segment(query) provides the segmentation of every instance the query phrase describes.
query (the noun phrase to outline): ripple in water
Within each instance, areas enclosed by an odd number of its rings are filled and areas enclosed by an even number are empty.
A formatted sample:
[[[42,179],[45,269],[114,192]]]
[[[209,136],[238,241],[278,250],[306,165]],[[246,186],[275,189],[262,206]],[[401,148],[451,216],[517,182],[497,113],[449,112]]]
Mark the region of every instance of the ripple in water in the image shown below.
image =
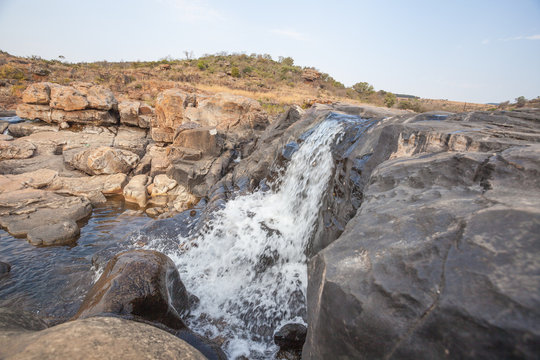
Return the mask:
[[[200,302],[188,321],[191,328],[211,338],[220,337],[226,339],[224,347],[231,359],[243,355],[252,358],[270,358],[277,350],[272,340],[274,331],[282,325],[291,322],[304,322],[307,279],[307,260],[305,250],[316,223],[322,197],[333,170],[331,146],[342,129],[342,123],[335,119],[329,119],[318,125],[305,140],[292,158],[280,181],[279,190],[259,191],[230,200],[196,236],[188,238],[180,237],[178,249],[171,252],[163,239],[154,239],[147,247],[163,251],[175,261],[187,289],[199,298]]]

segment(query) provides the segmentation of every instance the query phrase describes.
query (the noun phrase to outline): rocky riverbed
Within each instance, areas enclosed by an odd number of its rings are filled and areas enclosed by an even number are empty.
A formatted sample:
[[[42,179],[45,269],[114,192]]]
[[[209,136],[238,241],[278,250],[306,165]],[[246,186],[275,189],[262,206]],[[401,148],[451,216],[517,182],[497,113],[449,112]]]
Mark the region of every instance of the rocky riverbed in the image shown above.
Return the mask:
[[[67,86],[39,82],[26,89],[16,115],[28,121],[0,121],[0,226],[7,231],[0,236],[0,304],[0,357],[70,356],[70,342],[89,349],[97,342],[117,356],[128,356],[136,344],[140,357],[231,358],[443,358],[536,358],[540,338],[538,262],[540,249],[540,111],[528,109],[514,111],[422,114],[364,106],[316,104],[308,110],[293,107],[276,119],[267,116],[255,100],[227,94],[201,95],[170,88],[159,94],[154,107],[127,99],[117,100],[108,88],[84,83]]]

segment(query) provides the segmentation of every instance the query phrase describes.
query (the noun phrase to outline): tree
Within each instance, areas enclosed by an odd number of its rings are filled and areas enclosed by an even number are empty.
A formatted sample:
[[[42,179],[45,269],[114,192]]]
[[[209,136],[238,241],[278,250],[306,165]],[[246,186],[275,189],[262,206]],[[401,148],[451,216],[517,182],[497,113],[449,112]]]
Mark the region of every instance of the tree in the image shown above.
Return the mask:
[[[280,56],[279,58],[279,62],[284,65],[291,66],[295,65],[294,64],[294,60],[290,57],[284,57]]]
[[[521,107],[525,106],[527,101],[525,97],[524,96],[520,96],[514,100],[516,100],[516,105],[517,107]]]
[[[386,92],[384,100],[385,105],[390,108],[391,107],[396,103],[397,98],[395,94],[388,92]]]
[[[373,86],[366,82],[361,82],[354,84],[352,87],[355,91],[362,95],[368,95],[374,92],[374,90]]]

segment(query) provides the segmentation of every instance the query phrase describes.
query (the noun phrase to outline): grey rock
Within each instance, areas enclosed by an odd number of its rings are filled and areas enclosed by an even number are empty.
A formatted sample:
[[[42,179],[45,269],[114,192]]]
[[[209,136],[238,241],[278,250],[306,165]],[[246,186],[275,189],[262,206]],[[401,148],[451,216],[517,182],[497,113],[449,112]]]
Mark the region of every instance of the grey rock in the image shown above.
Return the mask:
[[[9,263],[0,261],[0,276],[9,273],[11,270],[11,265]]]
[[[74,242],[79,234],[80,230],[77,224],[72,220],[65,220],[54,224],[48,224],[36,227],[29,231],[27,235],[28,240],[31,244],[48,246],[55,245],[66,245]]]

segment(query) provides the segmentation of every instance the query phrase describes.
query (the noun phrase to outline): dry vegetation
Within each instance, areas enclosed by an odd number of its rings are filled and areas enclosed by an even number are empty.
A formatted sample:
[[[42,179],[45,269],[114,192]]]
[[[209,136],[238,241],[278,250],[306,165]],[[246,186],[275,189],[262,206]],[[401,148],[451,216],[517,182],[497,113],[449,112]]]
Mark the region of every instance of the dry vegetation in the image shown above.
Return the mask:
[[[205,93],[229,92],[250,97],[258,100],[266,111],[273,114],[281,112],[287,105],[294,104],[308,106],[315,102],[325,102],[344,101],[354,103],[363,103],[407,109],[419,112],[435,110],[442,110],[454,112],[473,110],[489,110],[497,107],[492,105],[464,103],[442,100],[421,99],[414,97],[400,97],[384,91],[374,91],[372,86],[366,83],[358,83],[349,89],[329,75],[312,68],[304,68],[294,65],[293,58],[281,58],[274,60],[269,55],[220,53],[195,59],[164,59],[157,61],[70,63],[54,60],[46,60],[35,56],[27,58],[16,57],[0,51],[0,107],[13,110],[20,101],[22,92],[30,82],[47,81],[64,84],[80,81],[102,84],[111,88],[120,99],[125,98],[137,99],[153,104],[158,93],[164,89],[174,87]],[[511,108],[510,104],[503,105]]]

